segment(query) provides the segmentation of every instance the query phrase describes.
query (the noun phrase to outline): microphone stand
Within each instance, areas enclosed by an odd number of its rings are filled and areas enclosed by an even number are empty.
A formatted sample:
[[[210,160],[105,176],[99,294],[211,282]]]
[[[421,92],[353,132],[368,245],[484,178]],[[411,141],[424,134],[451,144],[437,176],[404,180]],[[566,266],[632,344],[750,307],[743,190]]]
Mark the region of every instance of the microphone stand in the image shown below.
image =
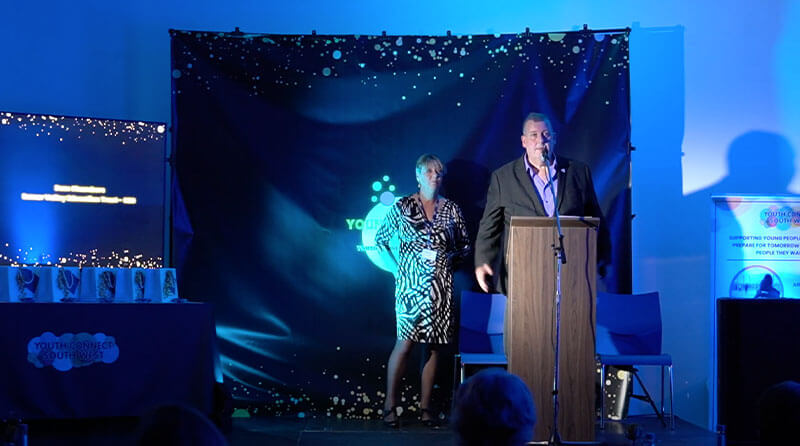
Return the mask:
[[[556,285],[555,296],[555,322],[556,330],[554,356],[553,402],[553,429],[550,438],[547,442],[530,442],[531,445],[546,445],[550,446],[571,445],[601,445],[601,442],[595,441],[582,442],[562,441],[560,436],[558,424],[559,404],[558,392],[559,384],[560,330],[561,283],[562,265],[567,263],[563,242],[564,237],[561,225],[557,201],[552,180],[552,173],[550,167],[551,158],[554,159],[554,155],[543,151],[542,159],[547,175],[547,185],[550,190],[554,205],[553,217],[555,218],[558,237],[558,245],[552,244],[556,261],[555,280]]]

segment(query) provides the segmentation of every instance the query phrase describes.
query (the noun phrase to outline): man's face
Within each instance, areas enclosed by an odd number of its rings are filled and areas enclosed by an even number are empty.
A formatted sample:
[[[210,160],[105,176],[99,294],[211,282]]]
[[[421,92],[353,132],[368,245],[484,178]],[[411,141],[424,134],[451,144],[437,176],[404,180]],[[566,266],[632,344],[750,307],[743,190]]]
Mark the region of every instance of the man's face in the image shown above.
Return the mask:
[[[555,143],[555,136],[545,121],[537,121],[529,120],[524,123],[523,132],[521,137],[522,145],[526,151],[529,163],[538,167],[543,165],[542,158],[542,151],[548,151],[554,155]]]

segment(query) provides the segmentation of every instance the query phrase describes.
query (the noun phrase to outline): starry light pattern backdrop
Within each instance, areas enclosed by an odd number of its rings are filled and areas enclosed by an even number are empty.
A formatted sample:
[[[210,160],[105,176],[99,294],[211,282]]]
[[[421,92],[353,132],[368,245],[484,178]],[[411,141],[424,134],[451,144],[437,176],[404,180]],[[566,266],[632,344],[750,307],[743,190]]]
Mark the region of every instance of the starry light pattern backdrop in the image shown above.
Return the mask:
[[[523,154],[520,141],[522,119],[531,110],[549,114],[559,136],[557,152],[589,163],[612,236],[614,266],[603,284],[608,290],[630,291],[629,69],[627,32],[440,36],[281,35],[172,31],[173,112],[176,184],[173,193],[173,248],[181,282],[180,296],[214,303],[224,371],[238,405],[256,413],[310,417],[374,418],[380,416],[385,387],[385,364],[395,340],[393,279],[375,255],[371,239],[386,209],[396,198],[415,192],[414,162],[424,152],[436,153],[448,166],[442,194],[461,205],[473,239],[482,212],[490,171]],[[403,389],[404,405],[413,407],[418,398],[419,372],[412,361]],[[457,272],[455,295],[474,286],[471,260]],[[443,363],[439,372],[440,402],[448,396],[453,364]]]

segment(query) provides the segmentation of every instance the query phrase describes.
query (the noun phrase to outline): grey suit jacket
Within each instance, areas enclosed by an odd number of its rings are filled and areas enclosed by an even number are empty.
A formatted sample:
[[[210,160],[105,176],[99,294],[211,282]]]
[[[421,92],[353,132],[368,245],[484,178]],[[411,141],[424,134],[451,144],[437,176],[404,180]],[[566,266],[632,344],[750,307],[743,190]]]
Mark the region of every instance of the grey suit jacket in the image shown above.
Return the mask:
[[[547,216],[540,198],[526,170],[523,158],[519,158],[502,166],[491,174],[485,210],[481,219],[475,245],[475,267],[488,263],[495,272],[495,288],[502,293],[506,293],[506,271],[503,259],[511,216]],[[607,232],[604,224],[602,212],[598,203],[589,167],[581,162],[562,157],[557,157],[557,166],[558,189],[556,193],[557,207],[560,215],[585,216],[597,217],[601,219],[601,233],[598,238],[598,259],[606,257]]]

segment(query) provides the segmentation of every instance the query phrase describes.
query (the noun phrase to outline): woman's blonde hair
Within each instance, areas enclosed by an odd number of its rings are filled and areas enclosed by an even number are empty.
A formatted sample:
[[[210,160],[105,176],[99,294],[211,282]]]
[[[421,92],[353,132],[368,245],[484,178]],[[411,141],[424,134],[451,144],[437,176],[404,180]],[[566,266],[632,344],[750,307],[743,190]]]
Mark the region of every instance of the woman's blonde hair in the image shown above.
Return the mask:
[[[416,170],[419,172],[430,165],[433,165],[437,172],[440,172],[443,176],[446,172],[446,168],[440,159],[436,155],[426,153],[422,155],[417,159],[416,164]]]

